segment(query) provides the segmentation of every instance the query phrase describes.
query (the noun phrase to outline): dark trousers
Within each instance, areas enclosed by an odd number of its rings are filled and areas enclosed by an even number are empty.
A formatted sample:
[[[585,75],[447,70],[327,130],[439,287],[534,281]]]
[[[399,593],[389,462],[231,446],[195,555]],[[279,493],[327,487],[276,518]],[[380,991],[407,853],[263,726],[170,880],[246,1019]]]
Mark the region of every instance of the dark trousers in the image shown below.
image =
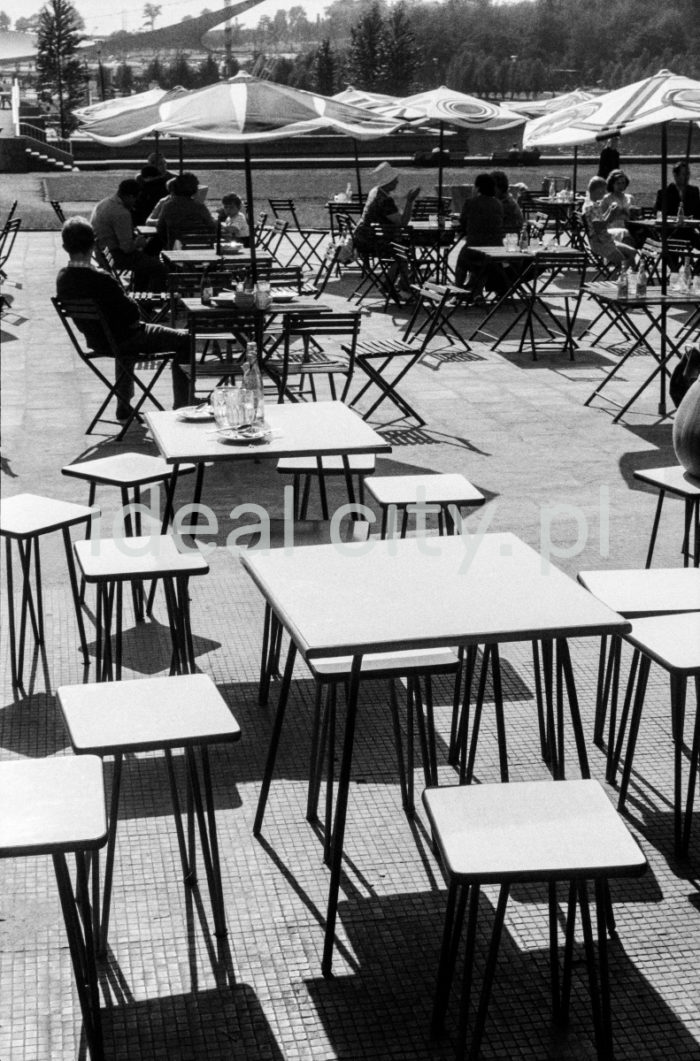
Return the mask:
[[[455,282],[457,286],[466,287],[475,294],[480,294],[484,289],[495,292],[499,297],[505,294],[511,285],[511,281],[505,267],[501,263],[491,261],[482,253],[474,250],[465,245],[460,251],[455,267]],[[467,274],[469,274],[469,283],[467,284]]]
[[[117,398],[120,405],[129,405],[134,393],[134,384],[132,379],[123,373],[122,365],[130,372],[138,360],[148,360],[149,355],[173,351],[174,357],[171,365],[174,409],[187,404],[189,388],[188,379],[181,366],[189,362],[190,350],[189,333],[183,329],[174,329],[159,325],[142,323],[125,339],[118,343],[120,354],[116,361]]]
[[[133,290],[141,292],[159,292],[166,291],[168,287],[168,272],[164,264],[160,261],[157,250],[153,255],[141,250],[126,253],[117,248],[112,248],[112,254],[116,268],[132,270],[133,276]]]

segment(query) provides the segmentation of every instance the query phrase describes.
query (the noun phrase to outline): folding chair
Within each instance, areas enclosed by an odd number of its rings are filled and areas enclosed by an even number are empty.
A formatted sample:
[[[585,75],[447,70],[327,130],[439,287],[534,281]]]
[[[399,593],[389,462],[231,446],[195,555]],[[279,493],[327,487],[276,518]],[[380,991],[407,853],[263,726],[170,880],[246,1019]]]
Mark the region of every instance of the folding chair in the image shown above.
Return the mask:
[[[304,382],[308,381],[312,400],[316,400],[315,375],[327,375],[332,400],[337,398],[335,376],[341,376],[345,380],[340,400],[345,400],[353,376],[361,318],[360,311],[354,310],[347,313],[330,313],[319,311],[291,313],[285,318],[283,336],[267,357],[263,354],[263,367],[277,385],[280,404],[287,396],[292,402],[304,397]],[[290,377],[300,377],[297,391],[292,391],[289,386]],[[333,345],[341,339],[345,340],[340,348],[333,349]],[[324,338],[328,341],[325,350],[319,341]],[[277,352],[282,347],[281,355]]]
[[[382,309],[386,310],[391,300],[398,306],[402,304],[393,281],[393,273],[397,264],[393,255],[388,249],[373,251],[357,251],[357,259],[361,272],[361,278],[355,289],[349,297],[351,301],[355,299],[359,305],[374,292],[385,301]],[[375,224],[374,228],[378,246],[386,245],[386,238],[381,226]]]
[[[168,229],[168,246],[174,246],[178,243],[182,249],[215,249],[217,245],[217,230],[212,230],[203,226],[200,228],[195,228],[191,229],[186,232],[175,233]]]
[[[398,391],[398,385],[424,353],[424,346],[416,346],[401,340],[373,340],[359,342],[356,347],[355,355],[357,365],[369,378],[349,404],[352,408],[373,384],[379,389],[380,395],[363,415],[363,419],[367,420],[380,405],[387,399],[393,402],[405,417],[414,417],[420,427],[426,422]],[[397,358],[405,358],[405,364],[391,379],[386,374],[389,367]]]
[[[66,217],[60,201],[56,200],[50,200],[50,204],[53,209],[56,216],[58,220],[61,224],[65,223]]]
[[[420,353],[424,352],[430,342],[436,335],[441,334],[451,344],[458,342],[468,351],[472,349],[467,341],[451,322],[452,316],[470,301],[472,295],[464,289],[453,285],[442,285],[426,281],[418,290],[416,304],[404,332],[403,341],[416,340],[420,334],[424,333],[420,348]],[[424,320],[418,325],[418,320],[422,312]]]
[[[7,276],[5,266],[9,258],[22,223],[22,219],[14,217],[7,221],[0,235],[0,280],[6,280]]]
[[[127,268],[119,269],[116,264],[112,253],[108,247],[100,248],[96,243],[93,249],[93,256],[99,267],[118,281],[125,291],[131,291],[133,279],[133,275],[131,270]]]
[[[269,282],[272,288],[292,288],[299,294],[312,295],[316,294],[315,287],[305,282],[301,266],[279,266],[261,262],[257,267],[258,279]]]
[[[347,202],[334,202],[332,201],[327,204],[329,214],[330,232],[331,239],[335,240],[342,232],[339,226],[339,222],[341,218],[345,219],[349,216],[360,217],[364,209],[363,204],[358,201]]]
[[[4,230],[7,225],[13,218],[15,214],[18,205],[18,201],[16,198],[11,204],[4,222],[3,223],[2,230]]]
[[[172,359],[174,353],[168,352],[150,355],[141,361],[135,361],[132,369],[121,365],[121,370],[115,373],[115,382],[111,382],[96,364],[101,358],[115,361],[119,354],[118,345],[98,303],[90,299],[64,300],[52,296],[51,301],[79,357],[107,388],[108,392],[86,430],[89,435],[98,421],[115,423],[102,416],[110,400],[117,397],[117,387],[125,377],[132,380],[134,384],[142,393],[117,436],[117,441],[121,440],[147,399],[160,411],[164,408],[152,392],[155,385],[166,367]],[[104,348],[94,350],[88,345],[79,327],[83,322],[101,330],[104,338]],[[154,373],[149,384],[144,383],[137,374],[139,369],[148,369]]]
[[[198,393],[208,394],[214,387],[227,383],[232,383],[243,374],[245,348],[247,343],[255,341],[259,322],[254,311],[233,310],[223,315],[220,310],[209,316],[205,313],[190,314],[188,325],[192,353],[189,365],[183,365],[183,370],[190,380],[190,401],[196,401]],[[223,357],[196,360],[196,349],[203,340],[206,344],[219,342],[225,343],[226,351]],[[203,381],[204,385],[197,391],[197,385]]]
[[[287,234],[288,222],[277,218],[271,225],[267,225],[263,219],[268,215],[261,215],[261,222],[256,230],[256,244],[262,251],[267,253],[277,265],[283,265],[280,256],[282,244]]]
[[[319,251],[320,246],[327,234],[326,229],[316,228],[302,228],[298,219],[294,200],[285,198],[273,198],[268,200],[271,209],[276,219],[285,219],[285,214],[289,222],[290,230],[287,235],[294,244],[292,255],[287,264],[292,265],[297,263],[303,268],[311,269],[322,261],[322,256]],[[298,242],[291,237],[294,232]]]
[[[451,202],[450,198],[433,196],[427,196],[416,199],[413,204],[411,215],[411,220],[421,220],[426,221],[433,215],[444,216],[450,214],[451,210]]]

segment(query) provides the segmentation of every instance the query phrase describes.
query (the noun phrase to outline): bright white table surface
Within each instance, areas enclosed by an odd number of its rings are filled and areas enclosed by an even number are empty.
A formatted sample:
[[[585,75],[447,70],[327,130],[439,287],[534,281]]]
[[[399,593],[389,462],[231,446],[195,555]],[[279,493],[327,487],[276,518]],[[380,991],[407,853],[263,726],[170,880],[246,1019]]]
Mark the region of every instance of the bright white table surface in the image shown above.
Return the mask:
[[[272,432],[271,440],[243,445],[222,443],[216,433],[214,420],[194,423],[179,420],[174,411],[151,412],[144,415],[160,453],[168,463],[216,461],[234,461],[253,457],[276,459],[284,457],[323,456],[366,453],[391,453],[391,445],[341,401],[299,403],[265,404],[265,419]]]
[[[107,841],[107,830],[102,761],[96,755],[59,757],[34,760],[9,760],[0,764],[0,858],[45,854],[99,848]]]
[[[700,611],[700,568],[649,568],[645,569],[597,570],[579,572],[578,579],[590,592],[610,607],[629,618],[667,613]]]
[[[547,568],[538,553],[510,532],[485,535],[376,540],[359,543],[320,545],[294,549],[248,550],[240,560],[305,658],[463,644],[626,633],[631,624],[550,564]]]
[[[425,790],[423,799],[449,873],[464,880],[479,883],[605,877],[642,874],[647,866],[645,857],[597,781],[584,779],[563,782],[543,781],[441,787]]]

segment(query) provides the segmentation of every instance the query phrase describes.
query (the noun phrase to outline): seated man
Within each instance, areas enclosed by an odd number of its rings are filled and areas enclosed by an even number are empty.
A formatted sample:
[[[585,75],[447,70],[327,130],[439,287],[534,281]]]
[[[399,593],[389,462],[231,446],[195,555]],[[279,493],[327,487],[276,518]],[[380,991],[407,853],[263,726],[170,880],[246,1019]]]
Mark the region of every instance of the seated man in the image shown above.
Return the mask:
[[[490,173],[496,188],[496,197],[503,209],[503,232],[519,234],[522,229],[524,220],[522,210],[510,191],[507,174],[501,170],[495,170]]]
[[[189,361],[189,336],[187,331],[144,323],[141,319],[137,303],[126,294],[116,279],[93,266],[91,261],[95,242],[95,234],[92,226],[82,217],[73,217],[65,222],[62,229],[62,244],[69,256],[69,266],[61,269],[57,275],[56,288],[58,299],[91,299],[97,302],[118,345],[120,353],[116,360],[117,402],[117,420],[127,420],[131,413],[131,402],[134,392],[134,381],[124,374],[122,364],[130,368],[136,360],[147,359],[150,354],[174,351],[172,366],[173,402],[175,409],[188,402],[188,380],[180,365]],[[102,330],[98,328],[94,334],[87,322],[85,328],[81,328],[90,347],[100,352],[103,346]]]
[[[199,185],[198,179],[194,173],[186,172],[177,177],[163,206],[157,222],[157,234],[162,246],[171,249],[181,236],[193,231],[209,231],[214,235],[218,226],[206,205],[195,198]]]
[[[161,291],[167,289],[167,271],[160,261],[157,244],[150,243],[145,236],[135,236],[134,229],[133,211],[136,206],[140,190],[138,182],[133,179],[126,179],[119,183],[116,195],[104,199],[95,206],[90,219],[94,231],[97,248],[110,251],[117,269],[133,270],[134,288],[140,291]]]
[[[689,183],[691,175],[689,165],[683,160],[675,163],[672,169],[674,180],[667,185],[665,199],[667,214],[672,217],[677,217],[679,206],[682,206],[686,217],[700,218],[700,191],[698,187]],[[663,189],[658,189],[655,206],[656,212],[662,212],[664,203],[664,196]]]

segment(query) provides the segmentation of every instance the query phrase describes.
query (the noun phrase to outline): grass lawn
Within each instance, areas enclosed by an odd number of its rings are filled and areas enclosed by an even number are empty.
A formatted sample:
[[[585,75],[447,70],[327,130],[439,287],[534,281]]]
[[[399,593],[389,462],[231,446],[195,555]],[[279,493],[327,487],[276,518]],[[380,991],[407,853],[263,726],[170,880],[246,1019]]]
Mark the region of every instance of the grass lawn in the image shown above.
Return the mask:
[[[293,197],[302,224],[315,227],[327,227],[326,201],[334,194],[344,190],[349,180],[355,185],[355,169],[350,159],[347,169],[253,170],[253,189],[256,212],[267,207],[269,197]],[[68,214],[89,214],[95,202],[113,193],[121,179],[134,175],[135,171],[115,170],[108,172],[94,172],[36,175],[41,194],[22,201],[18,210],[26,230],[59,229],[59,224],[48,201],[55,199],[60,200]],[[652,205],[660,182],[659,164],[630,165],[627,170],[631,180],[630,190],[637,205]],[[226,191],[236,191],[245,198],[244,175],[242,169],[205,170],[199,174],[201,183],[209,185],[208,202],[214,205]],[[403,167],[399,198],[411,186],[420,185],[424,195],[435,195],[437,169],[421,167]],[[538,189],[547,174],[564,175],[567,171],[558,166],[549,170],[545,162],[536,167],[515,167],[508,170],[511,181],[523,181],[531,189]],[[446,167],[443,182],[446,188],[453,184],[471,184],[477,172],[494,167],[486,161],[482,167]],[[597,158],[584,158],[579,162],[577,184],[579,189],[584,189],[590,177],[597,173]],[[0,218],[7,209],[13,197],[10,178],[0,192]],[[371,166],[363,170],[363,191],[371,186]]]

